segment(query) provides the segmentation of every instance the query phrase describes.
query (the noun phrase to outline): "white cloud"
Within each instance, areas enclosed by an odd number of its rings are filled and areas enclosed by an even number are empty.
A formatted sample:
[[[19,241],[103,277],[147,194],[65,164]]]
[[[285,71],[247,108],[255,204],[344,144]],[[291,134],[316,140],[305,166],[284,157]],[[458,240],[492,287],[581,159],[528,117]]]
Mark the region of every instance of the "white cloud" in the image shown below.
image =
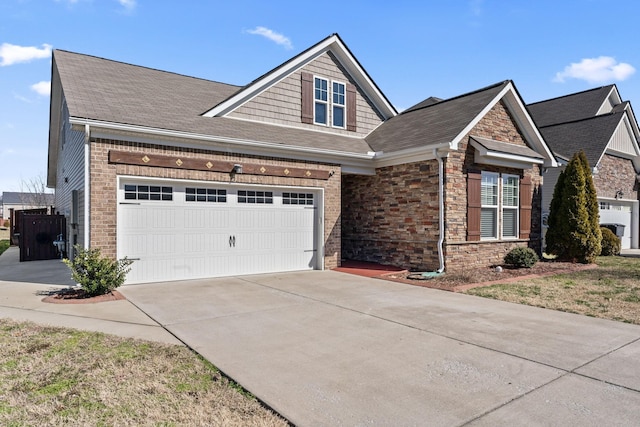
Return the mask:
[[[124,8],[127,12],[131,12],[136,8],[137,4],[137,0],[117,0],[120,5],[124,7]]]
[[[33,101],[30,99],[17,93],[13,93],[13,96],[15,99],[25,103],[31,104]]]
[[[31,84],[31,89],[37,93],[42,96],[49,96],[51,91],[51,82],[49,81],[41,81],[32,85]]]
[[[601,56],[596,58],[584,58],[578,63],[572,63],[564,68],[563,72],[558,72],[553,80],[555,82],[563,82],[568,78],[584,80],[590,83],[604,83],[614,80],[621,81],[626,79],[636,72],[634,67],[626,63],[618,63],[613,57],[605,56]]]
[[[276,43],[285,47],[285,49],[292,49],[293,47],[291,42],[289,38],[281,34],[277,33],[272,30],[258,25],[255,29],[246,31],[250,34],[259,35],[264,37]]]
[[[20,46],[7,43],[3,43],[0,47],[0,66],[7,66],[19,63],[29,62],[35,59],[50,58],[52,46],[47,44],[43,44],[41,49],[33,46]]]

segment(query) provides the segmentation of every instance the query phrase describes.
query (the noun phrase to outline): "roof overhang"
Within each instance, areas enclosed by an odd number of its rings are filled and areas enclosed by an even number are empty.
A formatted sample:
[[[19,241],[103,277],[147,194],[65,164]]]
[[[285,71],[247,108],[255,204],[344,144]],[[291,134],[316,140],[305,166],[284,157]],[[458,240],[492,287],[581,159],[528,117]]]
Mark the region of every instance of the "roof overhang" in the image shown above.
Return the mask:
[[[397,115],[397,111],[384,95],[345,45],[337,34],[333,34],[290,60],[254,81],[229,98],[203,114],[206,118],[226,115],[279,82],[325,53],[331,51],[355,82],[358,87],[363,91],[375,107],[383,116],[385,120]]]
[[[536,152],[528,147],[472,136],[469,143],[475,148],[475,163],[509,167],[520,169],[529,169],[536,164],[540,165],[544,164],[544,158]]]
[[[505,86],[465,128],[454,138],[453,143],[458,145],[480,121],[498,102],[503,101],[512,117],[523,135],[526,142],[532,150],[536,152],[542,160],[542,164],[547,167],[558,167],[555,157],[532,119],[513,83],[510,81]]]
[[[361,153],[355,153],[332,150],[285,145],[268,142],[217,136],[154,128],[88,119],[71,117],[70,121],[72,129],[85,131],[87,125],[90,132],[90,140],[99,139],[125,139],[132,142],[197,149],[206,149],[250,155],[285,158],[293,160],[313,161],[336,164],[340,165],[343,173],[374,175],[375,171],[372,160],[375,156],[375,152]]]

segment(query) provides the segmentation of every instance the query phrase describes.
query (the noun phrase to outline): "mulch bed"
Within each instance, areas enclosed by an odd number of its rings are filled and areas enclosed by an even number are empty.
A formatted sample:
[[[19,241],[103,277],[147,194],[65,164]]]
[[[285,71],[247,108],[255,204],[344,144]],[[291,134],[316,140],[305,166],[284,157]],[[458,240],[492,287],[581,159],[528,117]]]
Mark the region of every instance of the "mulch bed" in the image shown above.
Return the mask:
[[[566,262],[540,261],[531,268],[513,268],[504,265],[500,266],[502,270],[498,272],[497,266],[472,269],[456,272],[448,272],[438,277],[421,280],[412,279],[416,273],[405,272],[385,274],[379,278],[414,285],[455,292],[462,292],[472,288],[512,282],[519,280],[543,277],[559,274],[566,274],[584,270],[597,268],[597,264],[583,264]]]
[[[72,289],[61,289],[53,292],[41,301],[48,303],[61,304],[88,304],[112,301],[123,300],[127,299],[121,294],[115,290],[107,294],[97,296],[89,297],[83,289],[70,288]]]

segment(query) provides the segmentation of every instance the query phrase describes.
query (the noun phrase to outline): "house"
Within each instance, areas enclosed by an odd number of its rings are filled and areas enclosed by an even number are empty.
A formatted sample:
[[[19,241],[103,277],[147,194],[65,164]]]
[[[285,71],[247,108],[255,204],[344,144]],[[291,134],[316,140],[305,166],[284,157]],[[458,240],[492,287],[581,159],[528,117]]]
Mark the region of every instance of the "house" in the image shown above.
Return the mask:
[[[135,259],[127,284],[306,269],[329,269],[339,266],[343,258],[395,263],[412,268],[461,268],[474,262],[485,266],[498,261],[514,245],[540,246],[540,171],[557,163],[533,122],[511,80],[449,100],[430,98],[400,115],[336,33],[242,87],[190,77],[61,50],[53,52],[51,105],[47,185],[56,189],[56,209],[67,217],[67,246],[99,247],[106,256]]]
[[[553,151],[561,167],[550,170],[545,174],[545,190],[543,194],[543,216],[548,214],[554,187],[559,175],[574,153],[583,149],[592,169],[592,175],[599,202],[600,224],[620,224],[624,226],[621,241],[623,249],[639,248],[639,209],[638,176],[640,168],[639,128],[629,101],[622,101],[616,85],[609,85],[531,104],[527,107],[545,139]]]
[[[54,205],[54,195],[47,193],[14,192],[3,192],[1,200],[2,202],[2,219],[6,220],[10,218],[12,208],[14,211],[23,210],[43,208],[47,208]]]

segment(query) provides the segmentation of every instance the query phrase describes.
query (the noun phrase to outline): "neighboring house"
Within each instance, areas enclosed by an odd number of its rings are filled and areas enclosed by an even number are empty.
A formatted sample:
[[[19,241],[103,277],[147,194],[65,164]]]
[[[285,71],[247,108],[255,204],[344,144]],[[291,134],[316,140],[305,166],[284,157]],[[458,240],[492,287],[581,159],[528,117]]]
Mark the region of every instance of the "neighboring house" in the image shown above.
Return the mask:
[[[538,132],[512,82],[508,81],[450,100],[431,98],[400,115],[337,35],[332,35],[242,88],[56,49],[53,54],[48,176],[48,185],[56,188],[56,209],[68,218],[67,242],[101,249],[107,256],[136,259],[127,283],[135,283],[281,271],[335,268],[343,258],[388,262],[415,269],[464,268],[465,264],[489,265],[500,261],[508,249],[516,245],[540,246],[540,177],[542,167],[556,166],[554,158]]]
[[[554,188],[561,171],[575,153],[583,149],[593,172],[592,176],[597,192],[600,209],[600,224],[624,224],[624,233],[622,237],[622,248],[639,248],[639,223],[638,174],[640,170],[640,148],[638,144],[640,133],[630,102],[622,100],[615,84],[531,104],[527,106],[542,134],[563,167],[550,170],[544,175],[543,214],[548,214]]]
[[[54,194],[44,193],[14,192],[2,192],[2,217],[4,220],[9,219],[11,212],[11,208],[15,211],[20,210],[43,208],[48,208],[54,205],[55,199]]]

